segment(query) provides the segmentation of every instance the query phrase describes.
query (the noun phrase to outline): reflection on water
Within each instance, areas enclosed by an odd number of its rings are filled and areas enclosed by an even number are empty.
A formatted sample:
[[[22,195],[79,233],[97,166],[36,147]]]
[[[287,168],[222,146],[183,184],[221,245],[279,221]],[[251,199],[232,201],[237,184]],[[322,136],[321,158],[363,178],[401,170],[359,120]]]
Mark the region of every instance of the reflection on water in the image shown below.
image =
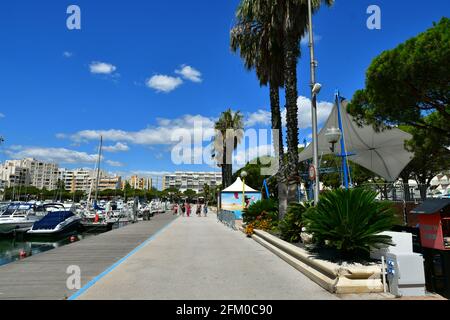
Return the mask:
[[[94,236],[95,234],[92,233],[88,234],[81,234],[69,235],[66,237],[58,239],[34,240],[35,239],[26,240],[14,239],[10,239],[0,238],[0,266],[28,257],[60,247],[71,243],[75,241],[82,240],[90,236]]]
[[[53,239],[49,238],[38,239],[38,238],[29,239],[13,238],[0,238],[0,266],[19,260],[66,245],[76,241],[80,241],[89,237],[108,231],[100,228],[92,228],[87,232],[81,232],[69,234],[62,237]],[[112,225],[112,230],[123,227],[129,224],[128,222],[122,222]]]

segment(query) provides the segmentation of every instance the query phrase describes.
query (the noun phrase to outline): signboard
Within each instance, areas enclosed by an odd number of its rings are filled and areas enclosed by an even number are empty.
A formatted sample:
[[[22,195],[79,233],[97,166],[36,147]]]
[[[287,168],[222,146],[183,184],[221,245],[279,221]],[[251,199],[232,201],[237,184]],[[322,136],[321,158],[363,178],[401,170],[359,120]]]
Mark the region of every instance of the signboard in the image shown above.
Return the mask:
[[[221,195],[221,209],[224,210],[231,211],[235,213],[236,219],[242,219],[243,201],[242,192],[222,192]],[[247,207],[256,202],[262,199],[262,196],[260,192],[245,192],[245,206]]]
[[[443,234],[442,229],[441,218],[439,214],[433,215],[420,215],[419,220],[420,218],[420,230],[422,246],[426,248],[441,250],[445,250],[444,243]]]

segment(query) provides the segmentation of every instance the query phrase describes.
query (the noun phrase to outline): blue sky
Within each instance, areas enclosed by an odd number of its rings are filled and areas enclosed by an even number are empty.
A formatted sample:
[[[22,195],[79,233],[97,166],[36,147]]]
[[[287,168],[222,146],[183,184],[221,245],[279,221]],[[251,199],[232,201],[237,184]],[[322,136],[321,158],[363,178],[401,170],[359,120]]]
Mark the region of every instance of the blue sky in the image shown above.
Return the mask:
[[[176,128],[192,128],[194,120],[202,120],[207,126],[225,109],[241,110],[256,128],[268,126],[269,98],[267,88],[261,88],[253,73],[245,70],[239,57],[231,53],[229,47],[229,34],[238,0],[176,0],[156,1],[150,0],[42,1],[22,0],[4,2],[0,11],[0,38],[2,45],[0,56],[0,133],[5,139],[0,160],[25,156],[57,161],[64,167],[93,167],[99,134],[104,133],[106,149],[103,167],[110,171],[128,174],[133,172],[152,173],[179,170],[218,170],[205,165],[175,165],[171,159],[170,133]],[[450,2],[446,0],[430,0],[425,10],[422,1],[389,0],[337,0],[333,8],[323,8],[314,18],[317,57],[319,64],[317,78],[322,84],[320,118],[324,121],[337,87],[349,99],[356,90],[364,86],[365,71],[374,57],[432,26],[432,22],[450,13]],[[299,95],[309,97],[309,54],[306,46],[302,45],[302,57],[299,64]],[[81,30],[68,30],[66,26],[66,8],[74,3],[81,8]],[[366,8],[373,4],[380,6],[382,13],[382,30],[368,30]],[[310,135],[309,118],[301,115],[300,142]],[[300,98],[301,110],[308,110],[308,100]]]

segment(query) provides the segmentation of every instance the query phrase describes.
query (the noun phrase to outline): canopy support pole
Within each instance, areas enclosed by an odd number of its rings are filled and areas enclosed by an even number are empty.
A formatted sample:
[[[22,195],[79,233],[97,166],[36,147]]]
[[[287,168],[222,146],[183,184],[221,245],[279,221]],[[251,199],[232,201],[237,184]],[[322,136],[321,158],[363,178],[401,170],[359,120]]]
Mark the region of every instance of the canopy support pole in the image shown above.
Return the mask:
[[[341,113],[341,107],[340,94],[338,90],[336,93],[336,99],[338,114],[339,129],[340,129],[342,134],[340,143],[341,145],[341,149],[342,165],[343,171],[344,185],[347,190],[349,189],[349,178],[348,165],[348,161],[347,154],[345,146],[345,136],[343,128]]]

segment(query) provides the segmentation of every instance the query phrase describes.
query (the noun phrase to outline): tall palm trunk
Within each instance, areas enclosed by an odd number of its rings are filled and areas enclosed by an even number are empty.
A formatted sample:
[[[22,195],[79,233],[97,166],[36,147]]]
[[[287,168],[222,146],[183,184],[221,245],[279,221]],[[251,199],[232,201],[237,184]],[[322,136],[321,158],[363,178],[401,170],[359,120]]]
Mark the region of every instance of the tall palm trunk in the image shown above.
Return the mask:
[[[221,166],[222,172],[223,189],[228,188],[232,183],[232,165],[229,160],[228,157],[229,159],[228,151],[226,146],[226,142],[224,143],[223,156],[223,162]]]
[[[299,173],[299,164],[298,147],[299,143],[298,132],[298,109],[297,102],[298,98],[297,83],[297,61],[299,53],[299,45],[298,41],[287,33],[284,46],[285,54],[285,82],[287,119],[287,134],[288,156],[288,170],[287,175],[294,183],[289,185],[288,196],[288,202],[295,201],[297,197],[297,180]]]
[[[272,129],[278,132],[278,141],[274,145],[275,153],[279,158],[280,169],[283,161],[284,152],[283,147],[283,142],[282,123],[281,116],[280,105],[279,86],[270,83],[270,99],[271,109]]]
[[[283,138],[280,105],[279,86],[272,83],[270,83],[270,98],[271,104],[272,124],[272,128],[274,131],[278,131],[278,141],[274,142],[275,153],[279,159],[278,167],[277,180],[278,193],[279,205],[279,219],[282,220],[286,214],[287,208],[287,187],[285,179],[284,160]]]

